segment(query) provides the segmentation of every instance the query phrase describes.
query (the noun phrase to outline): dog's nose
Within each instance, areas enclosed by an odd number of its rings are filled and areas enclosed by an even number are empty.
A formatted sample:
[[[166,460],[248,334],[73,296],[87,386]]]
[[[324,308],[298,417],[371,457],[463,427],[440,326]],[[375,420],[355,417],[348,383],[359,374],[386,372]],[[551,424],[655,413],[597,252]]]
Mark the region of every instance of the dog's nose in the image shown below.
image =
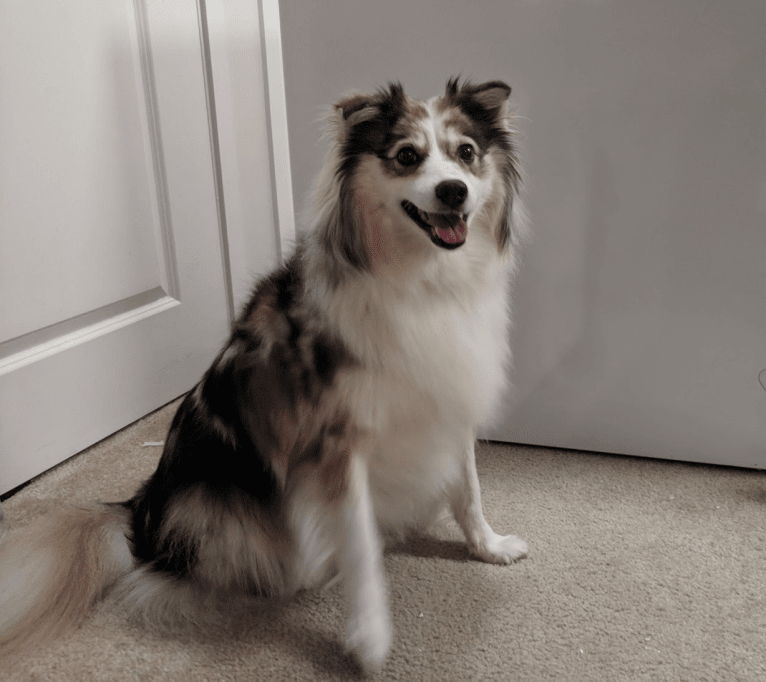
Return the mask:
[[[439,183],[435,189],[435,193],[438,199],[450,208],[455,209],[461,206],[464,202],[468,193],[468,189],[465,183],[459,180],[447,180]]]

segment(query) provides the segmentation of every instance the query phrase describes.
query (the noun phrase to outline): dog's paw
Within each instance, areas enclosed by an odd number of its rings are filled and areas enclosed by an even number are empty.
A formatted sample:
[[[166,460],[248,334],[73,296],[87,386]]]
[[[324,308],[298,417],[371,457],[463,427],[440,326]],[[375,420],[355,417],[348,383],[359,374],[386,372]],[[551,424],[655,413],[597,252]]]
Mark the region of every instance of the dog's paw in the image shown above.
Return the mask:
[[[377,614],[372,617],[363,618],[359,617],[353,619],[349,622],[346,640],[346,650],[355,656],[365,674],[372,674],[381,668],[389,652],[393,636],[393,630],[388,614]]]
[[[514,535],[501,536],[501,535],[494,534],[479,546],[472,548],[473,553],[479,558],[487,563],[508,564],[528,556],[528,545],[524,540]]]

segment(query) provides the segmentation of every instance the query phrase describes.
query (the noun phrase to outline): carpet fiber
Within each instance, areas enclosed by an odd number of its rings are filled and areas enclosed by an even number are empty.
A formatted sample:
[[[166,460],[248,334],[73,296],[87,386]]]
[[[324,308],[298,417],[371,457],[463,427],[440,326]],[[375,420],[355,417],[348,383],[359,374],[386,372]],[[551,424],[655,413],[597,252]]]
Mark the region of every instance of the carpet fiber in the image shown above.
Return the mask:
[[[395,632],[392,652],[378,680],[587,680],[766,680],[766,476],[763,472],[482,442],[476,453],[486,516],[497,532],[514,532],[529,541],[530,557],[510,567],[493,566],[470,560],[453,521],[442,523],[428,536],[389,549],[385,560]],[[359,673],[342,651],[343,605],[338,586],[283,602],[258,601],[230,611],[215,631],[171,635],[145,631],[127,620],[107,598],[80,628],[24,661],[19,672],[0,671],[0,679],[69,682],[107,681],[330,680],[356,679]],[[177,403],[170,404],[35,480],[3,504],[8,522],[17,527],[66,502],[126,500],[155,467],[162,448],[147,444],[163,440]]]

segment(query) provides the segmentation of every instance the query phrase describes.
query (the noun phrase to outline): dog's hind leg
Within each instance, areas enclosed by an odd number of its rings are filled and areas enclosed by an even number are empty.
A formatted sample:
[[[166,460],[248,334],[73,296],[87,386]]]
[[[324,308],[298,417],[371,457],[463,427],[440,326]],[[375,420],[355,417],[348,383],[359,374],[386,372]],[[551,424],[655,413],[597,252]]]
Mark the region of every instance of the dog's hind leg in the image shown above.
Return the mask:
[[[477,557],[488,563],[507,564],[527,556],[528,552],[527,542],[514,535],[503,536],[495,533],[485,519],[482,508],[480,487],[475,463],[474,434],[465,449],[461,467],[461,475],[450,491],[450,503],[454,516],[464,533],[470,549]]]

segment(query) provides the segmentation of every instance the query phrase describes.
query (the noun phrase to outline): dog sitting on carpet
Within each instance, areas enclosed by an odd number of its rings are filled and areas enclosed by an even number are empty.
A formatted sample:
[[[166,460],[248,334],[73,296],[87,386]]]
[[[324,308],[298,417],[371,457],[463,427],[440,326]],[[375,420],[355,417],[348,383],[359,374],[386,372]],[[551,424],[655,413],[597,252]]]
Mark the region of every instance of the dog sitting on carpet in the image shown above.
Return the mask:
[[[513,535],[496,535],[483,516],[474,456],[477,427],[491,417],[503,394],[509,362],[509,287],[517,262],[516,248],[523,228],[519,168],[508,86],[499,80],[478,84],[450,79],[443,94],[427,101],[412,100],[397,83],[373,94],[352,94],[335,104],[331,117],[333,144],[317,184],[313,226],[286,264],[258,283],[232,329],[230,338],[200,382],[186,395],[172,423],[157,470],[132,499],[124,503],[63,510],[10,535],[0,550],[0,653],[17,654],[76,624],[107,587],[117,590],[127,604],[158,620],[210,593],[280,595],[323,585],[337,575],[345,591],[349,611],[345,641],[366,672],[382,666],[393,637],[382,564],[382,536],[425,526],[448,504],[473,553],[484,562],[510,563],[527,555],[527,543]]]

